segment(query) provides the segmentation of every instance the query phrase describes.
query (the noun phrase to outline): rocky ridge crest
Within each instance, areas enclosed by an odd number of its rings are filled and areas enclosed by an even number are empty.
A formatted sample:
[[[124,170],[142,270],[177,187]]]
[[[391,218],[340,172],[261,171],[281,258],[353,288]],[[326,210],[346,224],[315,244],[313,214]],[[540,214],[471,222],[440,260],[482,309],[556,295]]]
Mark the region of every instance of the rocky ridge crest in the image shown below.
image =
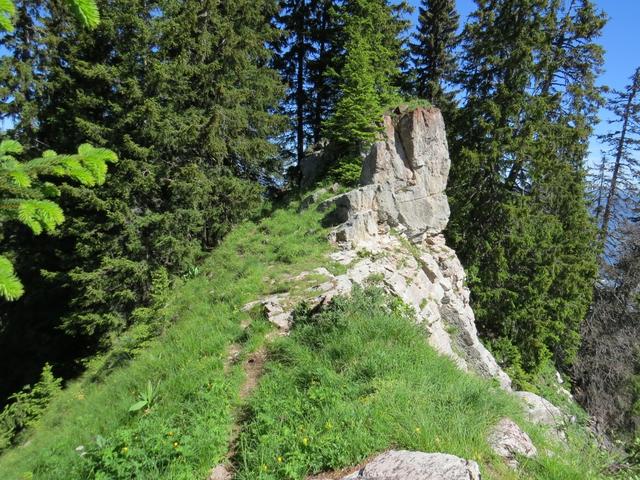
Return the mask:
[[[377,284],[412,308],[417,322],[424,326],[431,346],[451,359],[462,369],[496,381],[504,390],[511,391],[511,380],[479,339],[463,268],[454,250],[447,246],[443,233],[449,218],[449,206],[445,192],[450,164],[444,121],[437,108],[419,108],[414,110],[398,110],[384,117],[384,132],[364,159],[359,187],[321,202],[317,208],[325,214],[325,222],[333,226],[328,239],[338,247],[330,256],[332,260],[345,266],[346,273],[334,275],[322,266],[292,279],[302,282],[313,279],[302,298],[294,298],[287,292],[269,296],[246,305],[246,310],[261,305],[268,319],[285,335],[291,325],[295,304],[302,300],[312,309],[319,309],[337,295],[349,294],[354,285]],[[378,474],[399,473],[398,478],[416,479],[441,478],[480,478],[476,464],[450,455],[390,451],[371,460],[360,471],[344,478],[349,479],[358,473]],[[501,419],[487,438],[496,454],[512,467],[517,468],[517,456],[532,457],[538,454],[529,437],[510,419]],[[526,416],[533,422],[546,425],[557,439],[563,440],[562,428],[567,419],[561,411],[545,399],[529,392],[513,392],[521,400]],[[311,184],[318,171],[326,170],[326,165],[309,166],[303,170],[302,184]],[[301,208],[308,208],[317,203],[321,192],[317,191],[301,202]],[[322,152],[313,151],[311,160],[320,161],[324,158]]]
[[[429,333],[429,342],[438,351],[452,358],[462,369],[474,371],[484,377],[497,379],[503,388],[510,389],[511,381],[479,339],[465,281],[465,272],[454,250],[447,246],[442,233],[448,222],[449,208],[445,192],[450,164],[444,122],[440,111],[435,108],[419,108],[412,111],[400,111],[384,117],[384,136],[372,146],[363,163],[360,187],[321,203],[319,209],[327,212],[327,220],[336,225],[330,237],[342,250],[333,259],[349,264],[349,271],[343,276],[352,283],[359,283],[372,275],[377,275],[386,289],[414,308],[418,322],[425,325]],[[346,284],[345,279],[335,279],[338,285]]]

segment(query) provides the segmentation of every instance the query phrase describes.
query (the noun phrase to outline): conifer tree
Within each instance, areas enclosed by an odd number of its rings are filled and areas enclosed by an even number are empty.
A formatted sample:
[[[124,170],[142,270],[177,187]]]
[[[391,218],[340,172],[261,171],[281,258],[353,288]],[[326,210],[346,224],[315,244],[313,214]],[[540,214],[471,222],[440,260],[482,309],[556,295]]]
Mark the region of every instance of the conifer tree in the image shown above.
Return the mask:
[[[598,90],[592,85],[602,63],[602,49],[594,42],[605,22],[588,1],[574,2],[569,10],[554,0],[526,0],[519,2],[500,0],[481,0],[464,31],[464,59],[461,78],[467,97],[452,136],[452,169],[449,192],[453,210],[448,234],[468,268],[479,326],[502,361],[511,368],[517,380],[525,380],[526,372],[534,372],[550,358],[561,368],[571,362],[579,343],[578,327],[588,308],[592,283],[597,269],[595,231],[586,207],[583,163],[590,129],[589,121],[599,101]]]
[[[415,92],[419,98],[427,99],[433,104],[440,106],[451,102],[453,94],[444,92],[445,84],[453,81],[457,68],[456,56],[454,50],[457,44],[457,33],[459,17],[453,0],[422,0],[420,4],[417,30],[414,36],[415,41],[411,45],[412,62],[415,73]]]
[[[307,64],[308,104],[306,122],[311,134],[311,140],[316,143],[321,140],[323,122],[330,116],[334,109],[339,87],[339,82],[335,75],[328,75],[332,71],[339,72],[344,60],[342,56],[344,43],[343,32],[339,22],[339,7],[336,1],[330,0],[316,0],[311,15],[311,28],[310,35],[313,51]]]
[[[99,3],[103,21],[94,32],[74,28],[73,22],[54,14],[58,4],[52,2],[43,14],[45,30],[39,56],[21,66],[44,73],[35,95],[36,141],[60,152],[85,142],[115,150],[119,158],[106,185],[91,190],[74,184],[61,187],[60,203],[68,217],[50,242],[33,242],[16,229],[6,247],[33,260],[28,264],[17,262],[16,269],[25,282],[27,293],[19,302],[21,309],[12,311],[0,342],[3,357],[27,363],[47,353],[27,348],[17,352],[11,346],[24,332],[24,324],[39,346],[56,337],[52,349],[65,347],[60,331],[75,339],[71,351],[85,355],[97,346],[108,345],[113,335],[142,317],[133,313],[152,300],[152,279],[163,270],[179,275],[197,262],[203,251],[216,245],[233,224],[257,212],[262,203],[260,182],[279,169],[275,146],[270,140],[282,132],[283,118],[273,113],[284,91],[277,72],[268,66],[272,59],[265,45],[275,40],[276,31],[269,21],[276,9],[275,1],[158,1],[119,0]],[[72,361],[72,352],[58,351],[48,353]],[[14,96],[14,111],[20,112],[21,97]],[[32,267],[41,260],[43,272]],[[4,76],[0,85],[14,81]],[[20,132],[22,118],[14,126]],[[47,292],[46,299],[36,292]]]
[[[633,192],[638,188],[637,182],[640,177],[640,162],[637,153],[640,149],[640,67],[632,75],[630,84],[622,91],[613,91],[607,103],[607,107],[614,115],[614,119],[609,121],[610,124],[616,124],[618,128],[601,136],[601,141],[610,148],[603,157],[604,168],[606,172],[607,179],[606,198],[603,203],[602,213],[599,218],[601,238],[605,245],[610,236],[611,225],[612,221],[622,221],[620,209],[630,209],[634,207],[634,197]]]
[[[341,13],[344,23],[345,44],[344,65],[340,72],[334,72],[340,83],[338,98],[333,115],[326,121],[324,127],[326,136],[337,142],[343,147],[345,175],[339,175],[344,182],[353,183],[358,179],[361,161],[359,155],[363,147],[375,139],[378,131],[381,112],[399,101],[400,67],[404,54],[404,39],[402,35],[408,25],[401,17],[407,10],[406,4],[390,5],[384,0],[354,0],[345,3]]]
[[[292,119],[292,126],[294,131],[295,155],[297,162],[300,162],[304,154],[306,140],[308,135],[306,131],[306,111],[309,101],[308,96],[307,75],[309,57],[313,48],[310,38],[311,34],[310,15],[313,2],[306,0],[281,1],[277,18],[278,23],[284,30],[284,41],[277,43],[278,53],[275,58],[275,64],[282,76],[289,86],[285,105],[291,104],[292,111],[289,115]]]
[[[40,176],[59,177],[76,181],[87,186],[104,184],[108,162],[116,162],[116,155],[108,149],[97,149],[87,144],[81,145],[76,155],[59,155],[51,150],[45,151],[41,157],[24,162],[15,157],[23,152],[23,146],[16,140],[3,140],[0,144],[0,228],[8,221],[17,221],[28,227],[36,236],[44,231],[53,232],[64,220],[63,211],[53,199],[61,193],[55,183],[41,180]],[[15,300],[24,294],[23,285],[15,274],[11,261],[0,254],[0,299]],[[28,60],[33,56],[34,42],[31,37],[38,26],[29,15],[26,5],[21,5],[19,17],[22,47],[17,49],[18,62]],[[94,0],[69,0],[68,4],[83,27],[94,28],[99,24],[99,13]],[[5,94],[22,95],[23,108],[27,109],[33,105],[32,92],[33,72],[25,71],[18,75],[18,85],[22,87],[22,92],[13,83],[12,88],[5,89]],[[11,33],[15,30],[14,24],[15,6],[10,0],[0,3],[0,30]],[[27,120],[24,134],[32,134],[32,123]],[[38,4],[31,8],[31,15],[38,15]],[[9,41],[7,45],[17,47],[19,43]],[[24,116],[30,118],[28,110]],[[2,67],[7,68],[6,61]]]
[[[340,50],[336,7],[331,0],[285,0],[280,2],[276,23],[282,31],[282,36],[274,45],[275,52],[274,64],[289,87],[284,103],[284,112],[291,120],[291,136],[285,137],[285,144],[295,144],[295,157],[299,164],[308,143],[319,141],[322,121],[327,118],[336,94],[336,82],[326,73],[331,69],[336,69],[337,54]]]

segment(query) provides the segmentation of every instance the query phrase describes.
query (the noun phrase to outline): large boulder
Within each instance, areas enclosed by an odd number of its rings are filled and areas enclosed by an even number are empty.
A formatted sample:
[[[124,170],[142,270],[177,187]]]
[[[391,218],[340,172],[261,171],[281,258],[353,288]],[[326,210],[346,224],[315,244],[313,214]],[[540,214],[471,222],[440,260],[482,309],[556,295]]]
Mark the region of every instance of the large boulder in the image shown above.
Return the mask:
[[[345,476],[342,480],[370,479],[401,480],[480,480],[480,471],[476,462],[463,459],[453,455],[438,453],[429,453],[405,451],[396,451],[392,450],[379,455],[369,462],[365,466],[349,475]]]

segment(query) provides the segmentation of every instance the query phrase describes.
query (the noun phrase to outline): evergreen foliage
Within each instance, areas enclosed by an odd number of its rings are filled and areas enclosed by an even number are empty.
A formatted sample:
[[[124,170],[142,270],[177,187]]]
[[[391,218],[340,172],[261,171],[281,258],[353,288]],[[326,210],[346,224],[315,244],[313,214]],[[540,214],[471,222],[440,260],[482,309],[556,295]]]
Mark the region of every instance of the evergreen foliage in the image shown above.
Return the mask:
[[[456,10],[454,0],[422,0],[420,5],[417,30],[414,36],[415,42],[411,43],[411,51],[415,80],[415,92],[418,97],[426,99],[442,109],[453,101],[453,92],[445,92],[445,83],[452,83],[458,67],[455,52],[455,48],[458,42],[457,32],[459,21],[459,16]]]
[[[61,389],[61,379],[54,377],[50,364],[45,364],[42,370],[39,381],[32,387],[28,385],[18,392],[11,395],[9,399],[10,403],[0,413],[0,452],[12,445],[18,435],[24,430],[34,425],[44,412],[53,398]]]
[[[59,196],[59,190],[53,183],[46,181],[39,181],[38,176],[54,176],[68,178],[89,186],[104,183],[108,162],[116,162],[116,155],[105,149],[96,149],[87,144],[80,146],[77,155],[59,155],[51,150],[45,151],[41,157],[22,164],[12,155],[22,153],[23,146],[15,140],[3,140],[0,144],[0,229],[6,221],[16,220],[27,226],[36,236],[44,230],[51,232],[65,220],[61,207],[49,198]],[[25,292],[22,284],[15,274],[13,266],[8,259],[0,255],[0,297],[12,301],[20,297]],[[68,3],[83,26],[94,29],[99,23],[99,13],[94,0],[69,0]],[[10,32],[14,30],[13,19],[15,12],[15,5],[9,0],[3,0],[0,4],[0,31]]]
[[[405,4],[391,5],[382,0],[354,0],[345,3],[340,15],[344,22],[345,51],[342,71],[333,73],[339,75],[340,83],[339,93],[333,114],[324,124],[325,135],[344,148],[346,161],[351,161],[361,153],[364,147],[374,141],[380,129],[380,118],[384,110],[400,100],[399,87],[400,67],[404,54],[404,39],[402,35],[408,25],[401,17],[408,10]]]
[[[49,11],[28,0],[17,5],[31,20],[17,24],[12,40],[15,46],[0,79],[5,89],[13,86],[26,94],[9,96],[6,111],[15,112],[15,132],[22,140],[22,133],[32,129],[35,136],[23,139],[27,150],[40,143],[60,151],[85,142],[114,149],[120,160],[106,185],[93,190],[80,185],[63,185],[59,201],[68,217],[53,240],[46,243],[26,241],[21,231],[14,231],[7,248],[32,261],[16,265],[28,291],[20,308],[5,312],[1,355],[57,360],[69,369],[75,364],[58,330],[75,339],[75,355],[110,343],[113,337],[138,319],[132,312],[153,302],[153,277],[163,268],[171,274],[182,274],[199,261],[203,251],[216,245],[235,223],[260,211],[263,201],[261,184],[280,168],[272,138],[282,132],[283,118],[272,113],[284,91],[276,72],[268,66],[271,56],[265,45],[275,39],[276,30],[268,23],[276,7],[271,0],[256,2],[176,2],[171,0],[149,3],[127,0],[99,3],[102,16],[100,25],[93,31],[78,29],[56,13],[57,4],[51,4]],[[52,344],[54,352],[35,351],[35,346],[16,352],[7,346],[24,333],[26,323],[37,344]],[[32,72],[34,81],[27,84],[16,78],[19,71]],[[4,388],[27,380],[14,371]],[[28,30],[34,24],[43,24],[43,29]],[[32,267],[41,259],[42,270]],[[36,292],[49,291],[46,298]]]
[[[275,20],[282,31],[282,38],[275,43],[274,63],[288,87],[287,95],[283,106],[283,112],[289,116],[292,135],[285,136],[283,143],[295,145],[295,159],[299,163],[307,146],[311,143],[319,141],[322,121],[326,118],[334,102],[336,93],[336,79],[326,74],[330,69],[339,70],[337,63],[341,47],[336,2],[325,0],[282,0]]]
[[[530,0],[515,3],[501,0],[482,0],[463,32],[464,59],[461,79],[468,96],[453,132],[453,161],[449,192],[452,208],[449,236],[470,272],[471,287],[479,326],[512,372],[534,372],[550,358],[561,368],[571,362],[579,343],[578,327],[590,305],[592,284],[597,270],[595,230],[586,207],[583,164],[592,120],[601,100],[594,81],[602,63],[602,49],[594,42],[604,24],[604,18],[588,0],[572,3],[568,8],[556,1]],[[522,373],[516,380],[525,381]]]
[[[3,140],[0,144],[0,229],[7,221],[17,221],[27,226],[36,236],[45,231],[51,234],[65,220],[62,208],[51,199],[60,196],[60,189],[53,183],[42,178],[59,178],[72,180],[89,187],[103,184],[106,178],[107,163],[117,161],[116,155],[110,150],[93,147],[87,144],[80,145],[76,155],[60,155],[51,150],[45,151],[41,157],[24,162],[17,160],[15,155],[23,152],[22,144],[14,140]],[[24,290],[20,282],[15,275],[10,261],[0,255],[0,295],[8,300],[15,300],[23,294]]]

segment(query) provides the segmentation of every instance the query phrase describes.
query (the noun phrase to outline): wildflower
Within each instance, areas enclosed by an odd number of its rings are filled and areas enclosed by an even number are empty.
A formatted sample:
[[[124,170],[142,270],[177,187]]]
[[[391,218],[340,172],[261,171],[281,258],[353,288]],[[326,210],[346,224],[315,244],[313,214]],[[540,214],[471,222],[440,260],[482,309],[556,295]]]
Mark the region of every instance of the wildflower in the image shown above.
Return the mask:
[[[266,472],[268,470],[268,466],[265,464],[262,465],[262,470]]]
[[[171,431],[166,434],[169,436],[173,436],[174,432],[173,434],[173,431]]]
[[[283,458],[282,456],[278,456],[277,459],[278,463],[282,463],[283,462]]]
[[[124,446],[121,451],[122,451],[123,454],[127,454],[128,450],[128,447]]]
[[[416,427],[415,430],[416,433],[420,433],[421,430],[420,427]]]
[[[306,437],[304,437],[302,441],[302,443],[306,446],[308,445],[309,439]]]
[[[176,448],[177,448],[179,444],[177,443],[179,442],[173,442],[173,447]]]

